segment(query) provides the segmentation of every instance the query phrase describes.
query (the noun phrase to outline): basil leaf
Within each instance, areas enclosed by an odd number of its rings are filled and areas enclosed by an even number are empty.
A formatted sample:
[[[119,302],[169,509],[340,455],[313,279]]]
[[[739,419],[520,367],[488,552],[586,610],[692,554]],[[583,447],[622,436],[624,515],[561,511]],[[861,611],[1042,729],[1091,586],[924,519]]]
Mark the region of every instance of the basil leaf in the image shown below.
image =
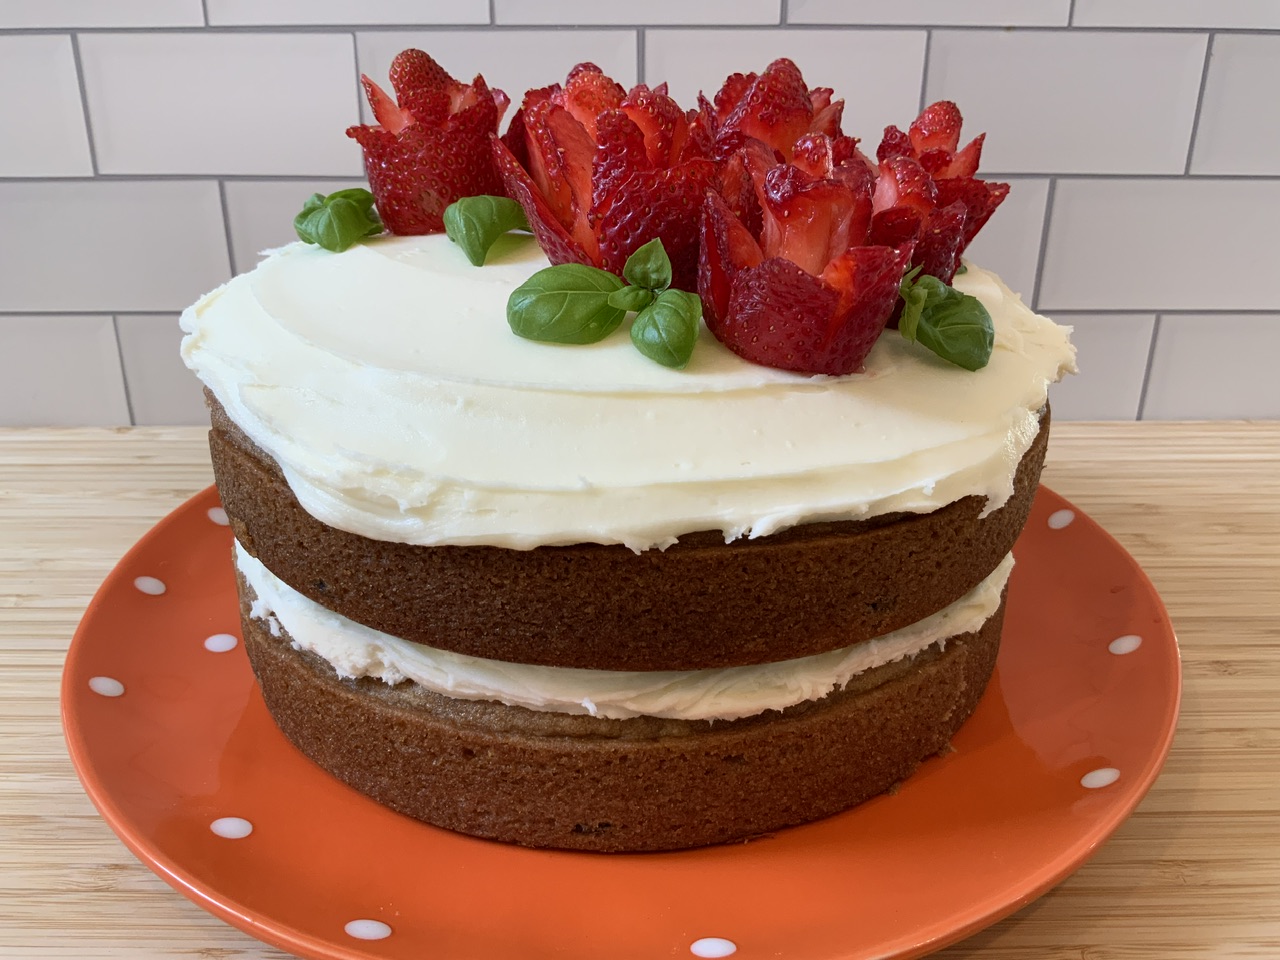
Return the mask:
[[[579,264],[561,264],[539,270],[509,296],[507,308],[508,323],[514,333],[528,339],[547,342],[583,344],[599,341],[619,326],[627,311],[610,304],[610,296],[624,286],[619,278],[604,270]]]
[[[652,304],[640,312],[631,326],[631,340],[641,353],[664,366],[681,369],[688,363],[698,337],[702,306],[697,295],[683,291],[670,289],[661,293]]]
[[[445,231],[449,238],[459,246],[474,266],[483,266],[489,250],[499,237],[512,230],[530,230],[522,207],[515,201],[505,197],[482,195],[462,198],[449,205],[443,215]]]
[[[959,276],[967,273],[968,269],[967,264],[961,263],[957,268],[955,272],[955,276]]]
[[[611,294],[609,300],[610,305],[626,311],[639,312],[654,301],[654,292],[639,286],[626,286]]]
[[[660,238],[656,238],[639,247],[627,260],[623,269],[623,277],[632,285],[656,292],[666,290],[670,285],[672,277],[671,263]]]
[[[971,371],[979,369],[988,363],[994,344],[994,329],[989,313],[980,301],[951,287],[935,277],[924,274],[913,283],[905,279],[900,288],[904,302],[898,329],[907,340],[916,341],[942,358]]]
[[[317,193],[308,198],[294,222],[295,231],[301,240],[335,252],[346,250],[360,239],[381,233],[384,228],[375,208],[373,194],[362,188],[348,188],[327,196]]]

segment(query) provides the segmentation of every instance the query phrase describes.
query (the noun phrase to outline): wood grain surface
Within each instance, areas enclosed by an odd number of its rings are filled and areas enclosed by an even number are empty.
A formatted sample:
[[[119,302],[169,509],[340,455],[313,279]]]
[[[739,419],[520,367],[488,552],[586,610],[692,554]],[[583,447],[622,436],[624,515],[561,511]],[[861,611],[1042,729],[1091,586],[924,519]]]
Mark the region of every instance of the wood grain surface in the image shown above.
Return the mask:
[[[1272,960],[1280,959],[1280,423],[1056,424],[1045,482],[1099,521],[1139,560],[1163,597],[1181,640],[1185,685],[1181,722],[1166,769],[1138,810],[1090,862],[1053,892],[992,928],[937,954],[938,960]],[[197,428],[0,430],[0,957],[28,960],[79,958],[281,960],[286,957],[205,913],[158,879],[120,844],[86,799],[67,757],[58,719],[58,683],[69,640],[90,597],[119,557],[162,516],[212,481],[203,431]]]

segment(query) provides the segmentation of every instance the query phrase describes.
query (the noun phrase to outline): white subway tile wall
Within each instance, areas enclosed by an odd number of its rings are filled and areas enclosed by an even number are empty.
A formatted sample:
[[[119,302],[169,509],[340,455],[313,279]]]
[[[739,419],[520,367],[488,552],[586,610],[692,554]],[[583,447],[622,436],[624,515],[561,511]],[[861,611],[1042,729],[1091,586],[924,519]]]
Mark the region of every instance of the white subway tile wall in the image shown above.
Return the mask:
[[[897,0],[889,4],[881,0],[790,0],[789,23],[863,25],[984,26],[1067,26],[1070,14],[1070,0],[936,0]]]
[[[84,34],[80,38],[81,59],[99,173],[109,174],[358,175],[361,171],[360,150],[342,131],[358,119],[358,98],[351,81],[355,69],[354,48],[349,35],[266,33],[145,33]]]
[[[927,100],[950,99],[958,102],[974,129],[992,131],[983,152],[983,168],[992,172],[1159,174],[1184,172],[1207,44],[1205,35],[1190,33],[1125,33],[998,30],[935,31],[930,48]]]
[[[489,0],[205,0],[210,26],[241,25],[393,25],[421,23],[440,24],[489,24]]]
[[[796,58],[812,85],[833,86],[846,100],[845,125],[872,153],[885,124],[904,126],[933,98],[957,99],[966,115],[966,136],[988,131],[983,170],[1012,182],[1013,193],[968,253],[996,270],[1034,307],[1075,326],[1081,372],[1052,392],[1056,419],[1280,417],[1280,381],[1269,372],[1280,345],[1280,286],[1269,282],[1280,259],[1280,238],[1271,226],[1280,197],[1280,6],[1276,0],[876,0],[659,0],[640,6],[615,0],[43,0],[0,3],[0,87],[22,93],[0,104],[0,425],[200,423],[204,418],[200,389],[177,357],[177,314],[198,296],[255,263],[259,252],[291,240],[291,219],[307,195],[362,183],[359,151],[344,129],[370,117],[357,83],[361,70],[383,84],[394,54],[421,45],[464,80],[479,72],[518,101],[526,88],[560,80],[576,62],[592,59],[623,84],[664,82],[687,105],[700,88],[712,93],[729,71],[759,70],[778,55]]]
[[[1145,372],[1156,318],[1150,314],[1126,315],[1082,314],[1058,317],[1059,321],[1073,327],[1072,341],[1077,350],[1078,374],[1067,377],[1049,390],[1054,420],[1132,420],[1138,417],[1142,401]]]
[[[1155,341],[1143,415],[1152,419],[1222,418],[1280,418],[1280,393],[1275,370],[1275,358],[1280,355],[1280,313],[1252,315],[1226,315],[1194,314],[1161,317]]]
[[[1197,141],[1190,169],[1195,174],[1233,174],[1280,175],[1280,49],[1280,35],[1223,35],[1215,38],[1206,79]]]
[[[125,315],[115,317],[122,366],[128,387],[128,401],[134,424],[143,425],[187,424],[196,425],[208,422],[208,412],[205,406],[202,387],[182,362],[179,352],[182,337],[177,314]]]
[[[532,24],[556,26],[572,24],[595,25],[630,24],[657,25],[692,25],[764,24],[776,25],[781,23],[781,0],[649,0],[641,4],[630,0],[494,0],[495,24]]]
[[[131,423],[112,316],[97,315],[0,315],[0,409],[8,426],[72,425],[117,426]]]
[[[37,35],[0,36],[0,88],[9,93],[0,100],[0,129],[4,145],[0,152],[0,177],[41,177],[92,176],[93,169],[71,38],[64,35]]]

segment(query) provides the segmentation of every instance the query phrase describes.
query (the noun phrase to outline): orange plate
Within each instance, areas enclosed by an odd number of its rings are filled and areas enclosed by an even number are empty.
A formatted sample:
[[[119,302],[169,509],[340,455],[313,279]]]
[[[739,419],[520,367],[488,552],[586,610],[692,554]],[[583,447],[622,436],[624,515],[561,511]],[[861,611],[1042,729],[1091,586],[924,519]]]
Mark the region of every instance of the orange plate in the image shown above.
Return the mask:
[[[1177,644],[1161,602],[1135,561],[1094,522],[1042,487],[1017,554],[997,675],[973,718],[954,739],[954,753],[928,761],[900,790],[844,814],[749,843],[664,854],[602,855],[536,851],[455,835],[392,813],[326,775],[291,747],[269,719],[241,649],[228,528],[211,487],[165,518],[127,554],[98,591],[72,643],[62,683],[63,718],[70,752],[87,792],[111,827],[140,859],[191,900],[255,937],[307,958],[599,958],[725,956],[736,945],[736,960],[782,956],[809,960],[918,957],[967,936],[1034,899],[1079,867],[1132,811],[1158,773],[1171,742],[1181,690]]]

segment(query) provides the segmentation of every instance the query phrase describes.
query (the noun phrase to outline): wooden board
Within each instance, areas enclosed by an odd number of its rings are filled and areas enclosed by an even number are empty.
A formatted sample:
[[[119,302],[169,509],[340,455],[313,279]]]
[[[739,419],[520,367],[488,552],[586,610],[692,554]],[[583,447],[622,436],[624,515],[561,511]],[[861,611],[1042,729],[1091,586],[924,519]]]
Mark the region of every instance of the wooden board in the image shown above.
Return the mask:
[[[1138,559],[1161,592],[1181,640],[1185,682],[1182,721],[1166,770],[1136,813],[1089,864],[1049,895],[986,931],[937,955],[940,960],[1272,960],[1280,957],[1280,423],[1118,424],[1056,424],[1045,482],[1098,520]],[[286,957],[200,911],[135,860],[102,822],[83,793],[67,758],[58,719],[58,682],[67,644],[90,597],[120,555],[158,519],[212,480],[203,431],[197,428],[0,430],[0,865],[0,958],[43,960],[70,958],[281,960]]]

